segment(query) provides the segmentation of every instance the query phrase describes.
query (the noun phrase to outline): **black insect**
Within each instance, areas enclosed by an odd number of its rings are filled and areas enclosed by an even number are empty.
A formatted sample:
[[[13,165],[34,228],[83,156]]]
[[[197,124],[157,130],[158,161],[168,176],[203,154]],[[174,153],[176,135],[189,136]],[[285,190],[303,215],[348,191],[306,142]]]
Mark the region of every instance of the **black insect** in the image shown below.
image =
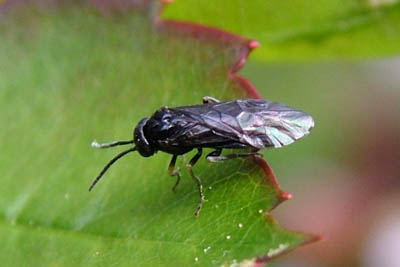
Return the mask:
[[[211,97],[203,97],[203,105],[197,105],[171,108],[163,107],[156,111],[152,117],[142,119],[133,131],[133,140],[127,141],[118,141],[100,144],[94,141],[91,146],[98,148],[107,148],[122,145],[135,144],[135,146],[117,155],[106,165],[91,185],[89,191],[93,188],[112,164],[125,155],[136,150],[144,157],[150,157],[159,150],[173,155],[168,171],[171,176],[177,176],[177,180],[173,188],[174,192],[179,183],[181,175],[174,167],[178,156],[197,148],[197,153],[187,164],[190,174],[197,185],[200,198],[195,214],[199,215],[204,199],[201,179],[193,173],[193,167],[201,156],[203,147],[216,149],[206,156],[207,160],[214,162],[241,157],[256,155],[258,150],[269,147],[278,148],[292,143],[308,134],[315,124],[312,118],[309,114],[282,104],[265,100],[247,99],[221,102]],[[246,152],[224,155],[220,155],[224,148],[231,149],[250,149]]]

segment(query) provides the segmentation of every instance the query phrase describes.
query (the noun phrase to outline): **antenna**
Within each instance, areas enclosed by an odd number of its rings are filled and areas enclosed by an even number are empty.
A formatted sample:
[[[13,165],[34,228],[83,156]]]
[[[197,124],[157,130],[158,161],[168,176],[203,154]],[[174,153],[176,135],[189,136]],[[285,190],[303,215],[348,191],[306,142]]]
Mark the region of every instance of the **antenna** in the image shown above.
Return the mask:
[[[132,148],[122,152],[116,156],[111,160],[110,160],[100,173],[93,182],[89,188],[89,190],[90,192],[93,188],[102,177],[109,168],[118,160],[122,157],[131,152],[132,152],[136,151],[136,147],[134,147]],[[128,142],[132,143],[134,141],[115,141],[117,142],[113,142],[104,144],[97,144],[97,141],[95,144],[99,145],[99,148],[105,148],[113,146],[122,145],[128,144]],[[92,145],[93,147],[93,142]]]
[[[99,149],[112,147],[122,145],[133,144],[134,142],[133,140],[127,141],[115,141],[107,143],[99,144],[95,139],[93,142],[92,140],[91,146],[95,148],[99,148]]]

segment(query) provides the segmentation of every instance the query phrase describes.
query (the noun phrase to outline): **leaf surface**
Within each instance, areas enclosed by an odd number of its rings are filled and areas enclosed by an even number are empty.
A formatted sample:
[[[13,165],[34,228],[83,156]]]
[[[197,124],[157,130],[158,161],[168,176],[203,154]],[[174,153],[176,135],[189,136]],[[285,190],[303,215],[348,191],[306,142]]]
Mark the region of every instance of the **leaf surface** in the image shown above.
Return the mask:
[[[179,37],[174,38],[154,30],[145,13],[130,11],[124,14],[104,16],[88,6],[66,4],[44,10],[35,6],[20,9],[2,18],[0,29],[0,119],[4,126],[0,134],[0,169],[2,176],[0,184],[0,261],[6,266],[95,266],[193,266],[216,266],[263,257],[269,259],[312,240],[312,236],[285,230],[266,213],[286,197],[276,184],[272,173],[262,160],[234,160],[218,164],[208,163],[203,157],[193,169],[203,182],[207,201],[199,217],[193,216],[198,200],[197,189],[185,167],[193,152],[177,160],[184,176],[176,194],[171,189],[176,180],[168,176],[167,168],[171,155],[160,153],[150,158],[143,158],[137,153],[128,155],[113,166],[91,193],[87,192],[89,185],[101,169],[120,149],[95,150],[89,146],[93,139],[103,142],[118,139],[126,140],[132,138],[132,129],[141,118],[149,116],[159,107],[198,104],[204,95],[211,95],[221,99],[243,97],[245,92],[239,89],[227,74],[237,53],[236,49],[218,46]]]

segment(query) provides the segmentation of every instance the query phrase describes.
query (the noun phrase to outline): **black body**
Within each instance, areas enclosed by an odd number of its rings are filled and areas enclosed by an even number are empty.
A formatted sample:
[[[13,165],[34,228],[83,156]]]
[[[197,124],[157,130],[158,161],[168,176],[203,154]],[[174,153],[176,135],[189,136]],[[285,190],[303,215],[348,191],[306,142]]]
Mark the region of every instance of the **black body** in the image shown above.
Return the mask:
[[[314,125],[312,117],[304,112],[291,108],[279,103],[270,102],[265,100],[246,99],[219,103],[209,103],[198,105],[173,108],[162,108],[156,111],[150,119],[145,119],[135,128],[135,143],[139,152],[144,156],[150,156],[155,152],[159,150],[172,154],[184,154],[195,148],[203,147],[220,149],[225,148],[252,148],[256,150],[268,147],[280,147],[291,143],[307,134]]]
[[[174,190],[179,182],[180,176],[179,172],[174,170],[176,156],[184,154],[194,149],[198,150],[197,154],[188,164],[192,177],[198,185],[201,199],[196,214],[197,215],[200,210],[203,199],[201,180],[193,174],[192,167],[201,155],[203,147],[216,149],[208,155],[207,159],[214,162],[242,156],[253,155],[262,148],[272,147],[276,148],[287,145],[308,134],[314,124],[312,117],[306,113],[281,104],[264,100],[247,99],[222,102],[210,97],[204,97],[202,105],[196,105],[172,108],[164,107],[159,109],[149,118],[145,118],[140,121],[134,130],[134,138],[130,141],[120,141],[103,144],[92,143],[94,147],[102,148],[135,143],[135,147],[120,154],[105,167],[90,188],[91,189],[111,165],[121,157],[130,152],[137,150],[142,156],[147,157],[151,156],[158,151],[162,151],[174,155],[169,168],[170,175],[178,176],[178,180],[174,188]],[[250,153],[232,154],[225,156],[221,156],[221,151],[226,148],[235,149],[250,148]]]

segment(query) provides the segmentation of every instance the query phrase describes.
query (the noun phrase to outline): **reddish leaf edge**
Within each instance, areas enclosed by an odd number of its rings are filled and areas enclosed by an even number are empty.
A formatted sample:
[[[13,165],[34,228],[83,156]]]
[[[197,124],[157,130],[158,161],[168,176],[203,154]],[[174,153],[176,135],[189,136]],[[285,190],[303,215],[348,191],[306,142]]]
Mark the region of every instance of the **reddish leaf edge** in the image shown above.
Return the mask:
[[[162,11],[166,5],[173,2],[175,0],[135,0],[131,1],[127,0],[77,0],[75,2],[86,3],[96,8],[104,15],[109,15],[116,12],[128,12],[133,9],[146,12],[151,20],[155,29],[160,32],[167,32],[173,35],[182,37],[195,39],[201,42],[206,42],[213,43],[227,48],[236,47],[239,51],[227,74],[229,79],[250,98],[258,99],[262,99],[261,95],[249,80],[242,76],[237,74],[243,67],[252,51],[260,46],[259,42],[218,28],[213,26],[202,25],[187,21],[181,21],[161,18]],[[292,198],[291,194],[282,190],[274,173],[271,167],[262,157],[255,156],[250,159],[256,165],[263,171],[265,180],[273,185],[277,192],[277,201],[271,208],[264,213],[266,219],[278,224],[275,219],[269,213],[283,202]],[[290,230],[290,231],[306,237],[299,245],[289,249],[285,249],[271,256],[266,255],[257,257],[253,261],[253,266],[258,267],[265,266],[268,262],[288,253],[297,248],[322,240],[322,236],[316,235]],[[0,3],[0,16],[22,4],[36,1],[24,0],[8,0]],[[49,5],[52,6],[69,1],[61,0],[52,1],[43,0],[35,2],[43,6]]]
[[[296,231],[296,233],[304,235],[307,235],[308,237],[305,241],[301,243],[297,246],[292,248],[283,250],[282,252],[278,253],[271,257],[266,255],[261,257],[259,257],[253,261],[253,266],[256,267],[261,267],[266,266],[267,263],[278,258],[290,253],[291,252],[296,249],[312,244],[325,239],[322,236],[306,234],[299,232]],[[267,218],[274,221],[276,220],[268,214]]]
[[[272,221],[274,224],[278,224],[276,220],[270,213],[278,206],[285,201],[291,199],[292,197],[291,193],[283,191],[280,186],[274,172],[270,166],[262,157],[258,156],[252,157],[252,161],[261,168],[264,174],[264,178],[272,184],[276,189],[278,193],[277,202],[268,210],[264,213],[264,217],[268,220]],[[255,259],[253,263],[255,267],[260,267],[266,265],[266,263],[290,252],[297,248],[323,240],[323,236],[305,233],[300,231],[296,231],[290,230],[292,232],[296,233],[305,237],[304,241],[297,246],[289,249],[286,249],[281,252],[277,253],[272,256],[265,255],[259,257]]]
[[[243,67],[252,51],[260,46],[259,42],[218,28],[217,27],[198,24],[188,21],[182,21],[171,19],[162,19],[161,16],[165,6],[174,0],[160,0],[160,5],[153,20],[154,25],[157,30],[163,32],[167,32],[174,35],[195,39],[204,42],[214,43],[223,47],[236,47],[239,51],[239,52],[229,70],[227,74],[230,80],[239,88],[245,92],[248,97],[258,99],[262,98],[259,92],[249,80],[242,76],[237,74]]]
[[[158,16],[154,18],[154,26],[160,31],[188,38],[192,38],[204,42],[211,42],[227,47],[240,45],[239,53],[228,73],[230,80],[236,84],[238,88],[242,89],[249,98],[262,99],[261,95],[249,80],[237,73],[245,64],[251,52],[255,49],[260,46],[259,42],[212,26],[202,25],[187,21],[181,21],[169,19],[161,19],[162,11],[165,5],[174,1],[172,0],[161,0],[161,6],[158,13]],[[276,177],[270,165],[261,157],[257,156],[253,156],[251,160],[263,171],[265,180],[273,185],[277,191],[277,202],[268,210],[264,214],[265,218],[277,224],[276,220],[269,213],[283,202],[292,198],[291,194],[282,190]],[[288,253],[297,248],[305,246],[324,239],[321,235],[316,235],[290,230],[292,232],[296,233],[305,237],[304,241],[297,246],[289,249],[284,250],[271,256],[266,255],[260,256],[253,260],[252,265],[258,267],[265,266],[266,263]]]

